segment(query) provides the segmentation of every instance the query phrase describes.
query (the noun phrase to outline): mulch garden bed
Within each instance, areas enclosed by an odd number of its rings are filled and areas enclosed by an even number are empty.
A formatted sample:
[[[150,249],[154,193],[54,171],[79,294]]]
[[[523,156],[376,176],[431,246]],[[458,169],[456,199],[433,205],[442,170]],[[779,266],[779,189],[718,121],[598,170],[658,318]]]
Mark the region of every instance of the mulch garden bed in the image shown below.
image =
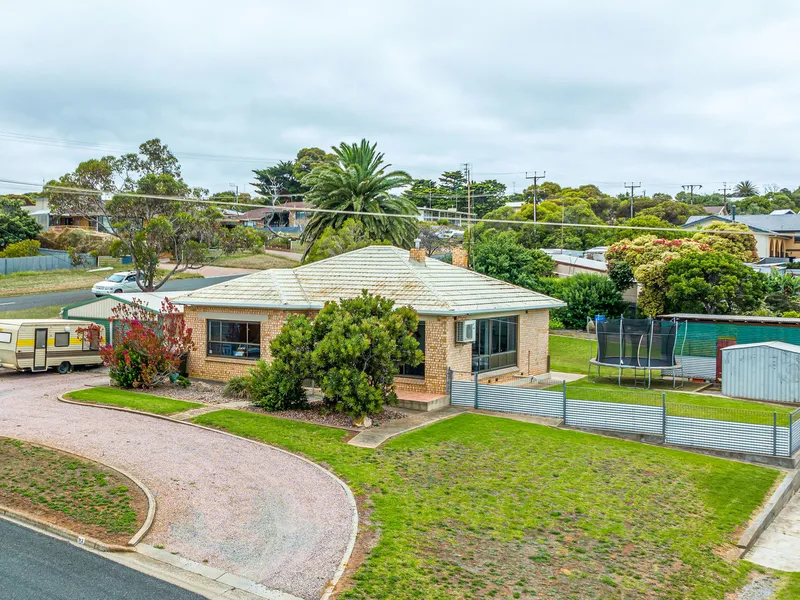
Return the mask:
[[[142,490],[132,481],[120,473],[103,465],[62,452],[7,438],[0,438],[0,505],[33,515],[47,522],[110,544],[125,545],[145,522],[149,502]]]
[[[265,414],[276,417],[289,419],[356,431],[363,430],[354,426],[352,417],[330,410],[320,401],[311,401],[307,409],[276,411],[269,411],[253,406],[246,408],[247,411]],[[408,417],[405,413],[386,408],[382,411],[372,416],[373,427],[378,427],[391,421]]]

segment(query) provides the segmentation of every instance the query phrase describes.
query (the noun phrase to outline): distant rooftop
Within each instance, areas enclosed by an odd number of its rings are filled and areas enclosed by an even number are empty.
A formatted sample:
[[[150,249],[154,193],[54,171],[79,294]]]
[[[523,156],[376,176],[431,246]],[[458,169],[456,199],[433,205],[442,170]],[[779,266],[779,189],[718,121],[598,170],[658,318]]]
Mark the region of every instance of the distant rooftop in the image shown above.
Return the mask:
[[[701,322],[732,323],[742,323],[782,325],[796,326],[800,328],[800,318],[791,318],[760,316],[728,315],[714,315],[702,314],[680,313],[658,315],[661,319],[673,318],[681,320]]]

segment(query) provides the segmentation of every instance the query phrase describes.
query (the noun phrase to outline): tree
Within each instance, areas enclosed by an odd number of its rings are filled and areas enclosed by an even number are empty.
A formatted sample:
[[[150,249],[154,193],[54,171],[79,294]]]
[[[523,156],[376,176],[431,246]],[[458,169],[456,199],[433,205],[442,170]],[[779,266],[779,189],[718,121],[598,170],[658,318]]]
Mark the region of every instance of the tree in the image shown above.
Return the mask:
[[[614,241],[620,241],[624,239],[632,239],[640,235],[647,234],[653,234],[665,239],[672,239],[678,236],[685,235],[685,231],[680,231],[672,224],[653,215],[648,215],[640,214],[630,219],[625,220],[621,225],[632,227],[654,228],[667,229],[675,229],[677,233],[673,234],[663,231],[652,231],[632,229],[618,229],[613,233]]]
[[[299,180],[295,175],[295,162],[291,160],[287,161],[281,161],[276,165],[263,169],[257,169],[252,171],[255,176],[255,180],[251,185],[256,188],[257,192],[271,202],[273,195],[273,185],[276,192],[283,195],[292,194],[299,194],[305,190]]]
[[[163,299],[160,314],[147,309],[141,302],[135,300],[130,304],[118,304],[112,311],[110,326],[114,328],[115,336],[118,340],[115,345],[104,345],[99,349],[105,365],[110,367],[109,375],[116,384],[125,388],[150,388],[161,384],[177,374],[183,356],[195,347],[192,341],[192,329],[186,326],[182,313],[167,299]]]
[[[419,211],[408,198],[390,195],[389,191],[409,184],[412,178],[402,170],[386,171],[392,165],[384,164],[384,154],[376,151],[376,144],[370,145],[365,139],[358,144],[342,144],[333,149],[337,157],[337,163],[318,166],[304,178],[304,183],[311,188],[305,198],[317,208],[334,211],[346,211],[369,214],[348,215],[341,212],[314,212],[300,238],[309,244],[306,254],[327,227],[340,228],[346,219],[351,218],[362,222],[370,239],[385,239],[397,246],[409,248],[413,243],[417,229],[415,216]]]
[[[761,196],[751,196],[738,201],[734,204],[735,208],[736,214],[748,215],[769,214],[773,209],[773,203],[770,198]]]
[[[690,205],[684,202],[672,201],[664,201],[648,208],[643,209],[636,214],[639,216],[644,216],[648,215],[657,217],[662,220],[675,225],[682,225],[688,220],[689,216],[698,215],[707,215],[701,204],[697,203]]]
[[[505,195],[506,189],[505,185],[493,179],[477,182],[473,182],[470,187],[471,205],[472,214],[477,218],[481,218],[486,214],[501,207],[506,203],[507,199]],[[465,201],[461,204],[466,210],[467,202]]]
[[[312,356],[314,374],[327,404],[354,417],[361,417],[379,412],[384,404],[394,404],[397,400],[394,381],[402,364],[415,366],[425,359],[413,334],[418,326],[418,315],[409,307],[395,308],[393,301],[377,296],[373,296],[365,291],[359,297],[328,303],[315,318],[313,326],[315,344]]]
[[[269,366],[260,366],[251,373],[251,378],[259,380],[255,389],[250,385],[252,395],[271,409],[305,402],[305,395],[300,386],[303,378],[313,377],[324,395],[324,402],[337,410],[358,418],[379,412],[385,404],[397,403],[394,381],[402,364],[415,366],[425,359],[413,334],[418,328],[418,316],[408,307],[395,308],[393,301],[364,292],[359,297],[327,303],[312,322],[307,316],[291,316],[270,346],[274,360]]]
[[[420,248],[425,250],[427,256],[432,256],[441,249],[450,245],[452,241],[441,236],[442,227],[435,227],[428,223],[420,223],[417,239],[420,239]]]
[[[4,250],[0,251],[0,258],[14,258],[35,256],[39,254],[41,243],[37,240],[29,239],[7,245]]]
[[[493,232],[487,232],[478,239],[474,245],[473,254],[474,267],[476,271],[519,286],[534,289],[538,279],[552,275],[555,263],[548,255],[541,251],[527,248],[518,242],[518,234],[512,231]]]
[[[744,262],[753,262],[758,260],[757,243],[748,226],[742,223],[722,222],[714,222],[699,229],[692,238],[695,241],[708,246],[715,251],[725,252]]]
[[[29,215],[23,208],[23,201],[19,199],[6,196],[0,196],[0,252],[11,244],[35,238],[40,231],[41,228],[34,218]]]
[[[624,271],[613,273],[618,269],[626,269],[619,263],[626,262],[635,279],[643,287],[637,303],[639,308],[647,316],[655,316],[664,312],[666,304],[667,278],[667,268],[670,263],[692,253],[706,253],[712,251],[710,246],[692,239],[683,239],[667,240],[651,235],[643,235],[632,240],[624,240],[611,246],[606,253],[606,258],[611,266],[612,275],[618,287],[629,281]]]
[[[679,312],[713,314],[746,314],[759,308],[767,291],[766,277],[747,266],[735,257],[723,252],[709,252],[705,253],[691,253],[668,264],[667,269],[666,311]]]
[[[611,318],[616,318],[623,314],[626,307],[620,292],[608,276],[590,274],[577,274],[567,279],[568,283],[565,287],[560,298],[567,303],[567,307],[557,310],[553,315],[561,320],[565,327],[575,329],[584,329],[587,324],[587,319],[592,319],[597,315],[604,315]]]
[[[796,297],[800,292],[800,278],[790,273],[781,273],[776,268],[772,268],[767,278],[767,285],[770,293],[779,293],[792,298]]]
[[[293,172],[294,178],[302,184],[304,184],[304,178],[312,172],[315,168],[330,165],[335,165],[337,162],[337,155],[328,153],[319,148],[313,147],[311,148],[304,148],[298,151],[293,167]],[[304,185],[306,191],[308,187]]]
[[[127,254],[131,256],[140,289],[144,291],[156,291],[175,273],[199,267],[205,259],[209,244],[215,239],[221,214],[215,207],[186,202],[206,192],[188,187],[181,177],[180,165],[167,146],[155,139],[139,145],[139,154],[128,154],[118,158],[108,156],[83,162],[74,171],[47,185],[51,209],[57,214],[81,215],[88,219],[101,219],[109,231],[116,239],[112,249],[115,255]],[[170,253],[175,263],[163,277],[158,278],[159,254]],[[113,195],[109,201],[105,195]]]
[[[237,252],[246,251],[246,252],[263,251],[263,242],[261,237],[255,229],[248,227],[238,226],[231,228],[222,228],[219,235],[218,244],[220,250],[223,255],[230,255]]]
[[[339,229],[328,227],[309,251],[303,263],[314,262],[372,245],[392,245],[387,240],[375,240],[370,237],[363,223],[352,218],[348,218]]]
[[[757,188],[753,182],[749,180],[744,180],[736,184],[735,188],[735,192],[736,196],[744,198],[745,197],[756,196],[760,193]]]

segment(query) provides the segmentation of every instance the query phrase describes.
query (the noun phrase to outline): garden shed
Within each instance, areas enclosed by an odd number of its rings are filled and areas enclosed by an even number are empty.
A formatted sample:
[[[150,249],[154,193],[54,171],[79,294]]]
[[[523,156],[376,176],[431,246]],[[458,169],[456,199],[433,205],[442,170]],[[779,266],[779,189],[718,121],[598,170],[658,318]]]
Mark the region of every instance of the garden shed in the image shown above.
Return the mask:
[[[189,293],[185,291],[175,291],[171,292],[129,293],[108,294],[82,303],[77,303],[62,308],[61,313],[63,319],[90,321],[105,327],[109,343],[114,344],[114,332],[109,321],[115,308],[121,304],[131,304],[135,301],[140,303],[147,309],[155,313],[160,312],[164,299],[174,300]],[[176,305],[177,309],[182,312],[184,307]]]
[[[800,403],[800,346],[778,341],[733,345],[722,348],[722,395],[756,400],[793,403]]]

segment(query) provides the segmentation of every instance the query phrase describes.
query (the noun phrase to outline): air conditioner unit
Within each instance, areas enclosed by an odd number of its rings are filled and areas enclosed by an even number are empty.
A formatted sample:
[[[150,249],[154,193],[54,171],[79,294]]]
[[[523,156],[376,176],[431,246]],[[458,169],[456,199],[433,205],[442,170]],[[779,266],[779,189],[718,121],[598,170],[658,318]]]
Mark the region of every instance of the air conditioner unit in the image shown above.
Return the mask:
[[[476,336],[476,320],[465,320],[456,322],[456,342],[461,343],[470,343],[475,342]]]

